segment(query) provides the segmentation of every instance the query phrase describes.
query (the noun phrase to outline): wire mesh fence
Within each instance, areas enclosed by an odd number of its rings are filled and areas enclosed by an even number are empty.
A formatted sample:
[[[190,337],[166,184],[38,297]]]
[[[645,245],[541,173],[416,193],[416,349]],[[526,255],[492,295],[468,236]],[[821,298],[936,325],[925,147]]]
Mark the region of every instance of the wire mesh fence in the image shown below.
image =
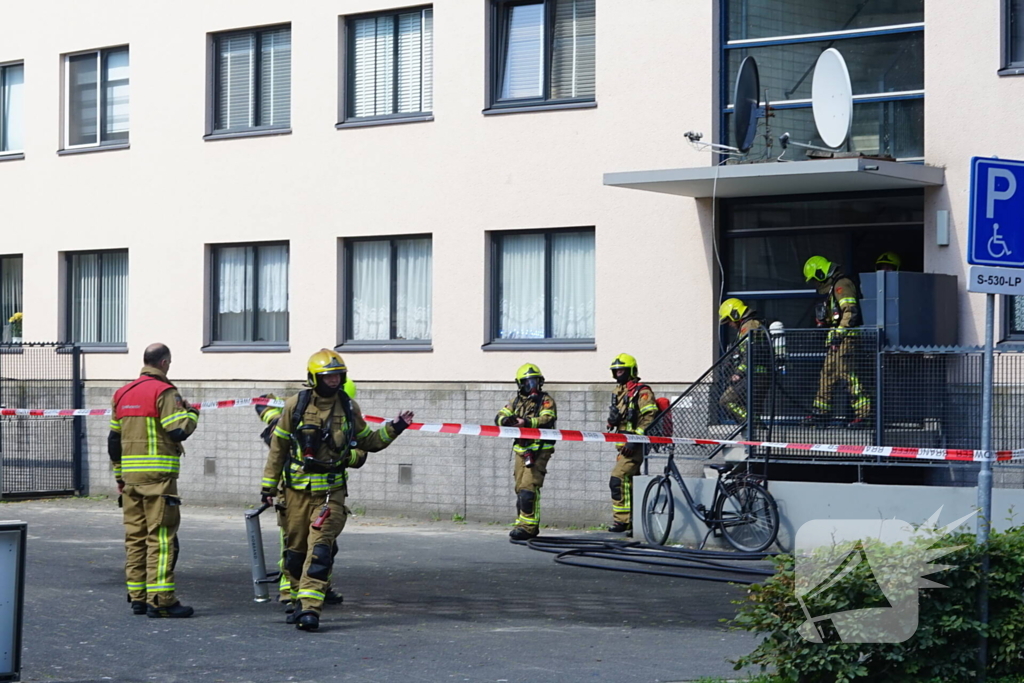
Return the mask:
[[[81,488],[81,418],[0,416],[0,496],[71,493]],[[0,408],[38,407],[63,409],[80,407],[82,397],[79,388],[79,349],[70,345],[37,343],[0,344]]]

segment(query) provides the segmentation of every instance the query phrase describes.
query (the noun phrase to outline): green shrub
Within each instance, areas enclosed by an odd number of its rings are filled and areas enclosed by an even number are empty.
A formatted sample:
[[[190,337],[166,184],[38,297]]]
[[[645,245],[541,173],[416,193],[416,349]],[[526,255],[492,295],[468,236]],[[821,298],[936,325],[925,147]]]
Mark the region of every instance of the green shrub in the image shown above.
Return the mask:
[[[976,677],[978,642],[981,625],[978,619],[978,595],[981,573],[981,550],[972,534],[952,534],[916,547],[899,545],[872,547],[874,558],[882,555],[886,562],[904,567],[913,584],[899,588],[916,591],[919,585],[930,586],[929,580],[948,587],[920,589],[917,631],[902,643],[844,643],[835,637],[818,643],[805,640],[798,630],[808,617],[797,598],[797,577],[792,556],[782,555],[775,558],[777,574],[764,583],[751,586],[746,599],[735,602],[740,608],[732,626],[766,636],[753,652],[735,661],[735,668],[758,667],[778,683],[843,683],[849,681],[895,681],[911,683],[970,681]],[[1004,683],[1024,681],[1024,527],[990,535],[988,654],[988,681]],[[807,609],[813,615],[833,614],[886,603],[869,565],[859,563],[834,590],[804,596]],[[918,568],[928,547],[947,548],[963,546],[936,560],[936,564],[950,567],[919,580]],[[819,550],[811,558],[825,561],[834,552],[848,553],[848,549],[836,548]]]

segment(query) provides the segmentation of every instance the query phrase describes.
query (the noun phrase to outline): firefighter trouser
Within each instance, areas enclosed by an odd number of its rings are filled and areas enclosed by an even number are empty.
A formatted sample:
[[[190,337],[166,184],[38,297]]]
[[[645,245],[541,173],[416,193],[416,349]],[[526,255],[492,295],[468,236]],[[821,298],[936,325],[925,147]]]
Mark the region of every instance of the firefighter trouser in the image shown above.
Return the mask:
[[[535,534],[539,529],[541,492],[549,461],[553,453],[553,448],[538,449],[533,467],[526,468],[523,454],[515,453],[514,474],[514,484],[516,497],[517,517],[515,525]]]
[[[719,400],[719,405],[723,412],[723,418],[735,419],[738,423],[745,423],[747,419],[747,381],[745,377],[741,377],[737,382],[732,382],[725,390]],[[766,373],[758,372],[753,377],[753,388],[754,398],[759,400],[759,407],[763,408],[769,385],[770,379]]]
[[[861,383],[854,370],[854,339],[846,336],[837,347],[830,347],[820,374],[818,391],[813,404],[814,412],[821,414],[830,414],[832,406],[831,402],[835,387],[840,381],[845,381],[851,398],[851,406],[856,417],[866,419],[870,413],[871,406],[869,397],[864,393]]]
[[[643,459],[643,445],[638,445],[619,447],[616,462],[611,473],[610,482],[613,516],[615,522],[631,523],[632,501],[632,487],[633,477],[640,473],[641,466]]]
[[[344,528],[349,512],[345,505],[345,492],[343,488],[332,491],[329,502],[330,514],[318,531],[310,526],[319,516],[326,499],[326,492],[311,492],[307,490],[287,489],[287,505],[283,514],[286,539],[284,563],[293,587],[297,586],[296,596],[301,602],[301,609],[320,613],[325,595],[328,590],[336,546],[335,541]]]
[[[125,569],[128,592],[132,601],[145,601],[156,607],[167,607],[177,602],[175,595],[174,569],[178,555],[177,533],[180,523],[180,499],[177,494],[176,478],[147,484],[125,484],[122,495],[123,517],[125,532],[126,560]]]

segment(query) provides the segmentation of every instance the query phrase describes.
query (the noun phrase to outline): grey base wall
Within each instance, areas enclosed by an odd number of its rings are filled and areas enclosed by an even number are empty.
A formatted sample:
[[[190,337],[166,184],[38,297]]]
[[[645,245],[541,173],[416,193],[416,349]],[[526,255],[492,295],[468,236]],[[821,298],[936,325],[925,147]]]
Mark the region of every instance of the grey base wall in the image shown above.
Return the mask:
[[[371,455],[365,467],[351,472],[349,506],[367,513],[450,519],[454,514],[481,521],[511,522],[516,517],[510,440],[407,432],[385,451]],[[186,504],[233,504],[257,502],[267,448],[258,437],[264,426],[251,407],[205,411],[196,432],[187,442],[178,486]],[[357,400],[364,413],[390,419],[404,409],[414,410],[417,421],[492,424],[496,413],[512,396],[516,387],[511,383],[359,383]],[[611,521],[608,479],[615,460],[615,446],[598,443],[557,443],[542,493],[542,523],[592,525]],[[604,429],[612,384],[549,384],[545,386],[556,401],[560,428]],[[106,447],[108,424],[103,418],[86,418],[86,490],[92,494],[112,494],[116,491]],[[176,382],[186,399],[194,402],[258,396],[267,393],[290,395],[302,388],[298,383],[214,382]],[[86,388],[86,408],[108,408],[113,393],[123,382],[89,381]],[[652,385],[658,395],[678,395],[681,385]],[[412,466],[411,483],[399,483],[399,465]]]
[[[772,482],[768,486],[778,505],[780,517],[780,529],[777,546],[783,551],[792,552],[797,532],[804,523],[814,520],[866,520],[897,519],[917,525],[922,524],[941,509],[936,525],[943,526],[977,510],[977,489],[962,487],[916,486],[790,482]],[[992,505],[992,529],[1001,530],[1024,524],[1024,489],[994,489]],[[669,542],[691,545],[699,544],[707,532],[707,527],[695,518],[673,482],[675,513]],[[697,502],[702,502],[710,508],[716,481],[708,478],[684,477],[686,483]],[[634,498],[636,511],[641,508],[644,493],[653,476],[640,476],[635,478]],[[812,545],[829,545],[831,540],[826,532],[818,537],[809,537]],[[639,540],[643,538],[640,516],[634,515],[635,537]],[[711,539],[706,547],[728,547],[723,539]],[[971,531],[976,530],[977,517],[967,523]]]

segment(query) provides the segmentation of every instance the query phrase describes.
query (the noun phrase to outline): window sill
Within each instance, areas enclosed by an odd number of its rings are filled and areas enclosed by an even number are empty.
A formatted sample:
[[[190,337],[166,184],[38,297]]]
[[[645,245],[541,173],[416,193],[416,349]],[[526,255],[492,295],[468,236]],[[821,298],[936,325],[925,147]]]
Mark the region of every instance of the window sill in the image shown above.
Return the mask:
[[[9,161],[24,160],[26,155],[22,152],[16,153],[0,153],[0,162]]]
[[[364,119],[354,118],[336,124],[336,129],[358,128],[424,122],[429,122],[434,120],[433,114],[426,114],[424,115],[380,118],[368,118]]]
[[[82,353],[127,354],[129,349],[126,344],[78,344]]]
[[[292,134],[292,128],[282,128],[251,129],[239,131],[233,131],[217,132],[208,134],[203,137],[203,141],[211,141],[233,139],[270,136],[287,135]]]
[[[116,144],[111,144],[77,148],[63,149],[57,151],[58,156],[65,156],[100,152],[122,150],[130,149],[130,143],[118,143]]]
[[[597,349],[595,340],[584,339],[578,340],[556,340],[550,339],[518,340],[494,340],[481,346],[483,351],[593,351]]]
[[[351,341],[336,346],[335,350],[342,353],[383,352],[433,352],[432,342],[428,340],[407,341],[399,340],[382,341]]]
[[[597,108],[597,103],[595,99],[590,101],[562,102],[543,102],[535,104],[507,105],[495,105],[482,111],[484,116],[561,110],[580,109],[588,109]]]
[[[290,352],[290,345],[286,343],[282,344],[236,343],[214,343],[201,348],[201,352],[206,353],[275,353]]]
[[[1024,75],[1024,65],[1018,65],[1016,66],[1010,66],[1004,67],[998,70],[997,73],[998,76],[1013,76]]]

